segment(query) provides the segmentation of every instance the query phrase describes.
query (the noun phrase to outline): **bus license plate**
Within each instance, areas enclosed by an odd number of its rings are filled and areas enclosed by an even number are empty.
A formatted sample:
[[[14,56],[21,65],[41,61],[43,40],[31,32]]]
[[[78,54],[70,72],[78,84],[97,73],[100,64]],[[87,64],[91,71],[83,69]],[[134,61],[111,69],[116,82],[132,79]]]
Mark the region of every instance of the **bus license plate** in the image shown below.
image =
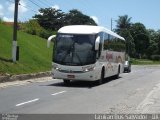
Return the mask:
[[[75,75],[67,75],[68,78],[75,78]]]

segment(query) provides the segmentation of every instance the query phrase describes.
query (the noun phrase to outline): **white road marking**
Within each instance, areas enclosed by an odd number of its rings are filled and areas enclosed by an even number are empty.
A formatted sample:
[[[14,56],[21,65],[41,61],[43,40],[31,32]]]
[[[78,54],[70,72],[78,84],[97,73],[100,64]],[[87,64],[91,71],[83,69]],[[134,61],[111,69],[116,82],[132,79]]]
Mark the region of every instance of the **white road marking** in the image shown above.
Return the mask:
[[[26,104],[37,101],[40,99],[38,98],[35,99],[21,103],[20,103],[16,105],[17,107],[22,105]]]
[[[67,91],[60,91],[62,92],[58,92],[50,95],[56,95],[61,94]]]
[[[16,105],[17,107],[23,105],[30,103],[35,102],[39,100],[39,98],[38,98],[24,102],[20,103]],[[60,92],[56,92],[58,93],[50,94],[54,96],[55,95],[61,94],[67,91],[62,91]]]
[[[143,101],[138,105],[137,110],[140,114],[140,112],[143,113],[148,113],[150,107],[155,104],[160,95],[159,93],[160,91],[160,83],[155,86],[154,87],[149,93]]]

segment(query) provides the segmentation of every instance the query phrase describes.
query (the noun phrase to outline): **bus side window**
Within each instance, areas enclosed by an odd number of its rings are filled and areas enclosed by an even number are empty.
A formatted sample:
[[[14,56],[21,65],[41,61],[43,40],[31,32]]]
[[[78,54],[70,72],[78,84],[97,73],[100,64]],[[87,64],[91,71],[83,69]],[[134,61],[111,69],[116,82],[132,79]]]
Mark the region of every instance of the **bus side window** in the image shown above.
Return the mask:
[[[115,51],[116,51],[116,38],[113,36],[111,36],[110,41],[110,50]]]
[[[105,33],[104,36],[104,44],[103,49],[106,50],[109,48],[109,34]]]
[[[113,47],[114,42],[113,41],[113,36],[112,35],[108,35],[108,50],[114,51],[112,50],[114,50]]]

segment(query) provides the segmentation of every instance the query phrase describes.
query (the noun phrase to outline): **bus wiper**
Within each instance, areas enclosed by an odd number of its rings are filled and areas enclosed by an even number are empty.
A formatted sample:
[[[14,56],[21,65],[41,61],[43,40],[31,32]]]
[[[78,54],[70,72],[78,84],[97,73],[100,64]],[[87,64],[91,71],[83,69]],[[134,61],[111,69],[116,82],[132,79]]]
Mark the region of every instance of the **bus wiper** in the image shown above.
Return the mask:
[[[66,55],[64,57],[61,61],[62,62],[64,62],[66,58],[69,54],[71,54],[73,48],[71,47],[74,45],[70,45],[69,49],[67,51]],[[72,42],[72,44],[73,44],[73,43]]]
[[[67,50],[67,52],[61,61],[63,63],[68,55],[71,53],[71,49]]]

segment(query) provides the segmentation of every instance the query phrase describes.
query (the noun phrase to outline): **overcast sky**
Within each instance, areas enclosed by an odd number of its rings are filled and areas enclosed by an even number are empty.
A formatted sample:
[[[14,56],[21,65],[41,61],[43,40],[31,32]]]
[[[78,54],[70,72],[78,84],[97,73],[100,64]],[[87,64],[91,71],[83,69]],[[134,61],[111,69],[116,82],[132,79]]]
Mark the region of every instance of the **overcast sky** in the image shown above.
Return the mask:
[[[40,7],[44,8],[49,7],[53,7],[57,9],[61,9],[62,11],[67,12],[72,9],[77,9],[84,13],[93,18],[98,25],[104,26],[108,28],[110,28],[111,22],[111,17],[113,20],[113,26],[114,28],[116,24],[115,20],[117,20],[118,16],[127,15],[130,17],[132,17],[131,22],[135,23],[136,22],[140,22],[142,23],[148,28],[157,30],[160,29],[160,13],[159,15],[160,7],[160,0],[20,0],[19,11],[19,15],[18,19],[21,21],[25,21],[31,18],[37,13],[38,13],[38,9],[40,9]],[[3,20],[8,21],[13,21],[14,5],[14,0],[0,0],[0,16]]]

